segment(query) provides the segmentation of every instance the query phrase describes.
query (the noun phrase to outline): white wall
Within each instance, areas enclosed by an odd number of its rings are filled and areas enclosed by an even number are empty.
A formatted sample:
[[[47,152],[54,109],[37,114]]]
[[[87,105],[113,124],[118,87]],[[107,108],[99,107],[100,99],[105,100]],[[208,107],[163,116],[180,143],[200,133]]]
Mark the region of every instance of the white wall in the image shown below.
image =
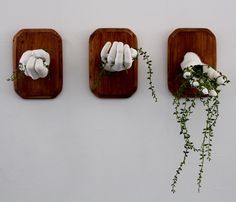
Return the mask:
[[[0,128],[0,202],[155,202],[160,201],[171,202],[196,201],[235,202],[236,173],[235,141],[236,87],[236,28],[235,24],[236,14],[236,4],[234,0],[200,0],[196,1],[184,0],[175,1],[167,0],[157,0],[133,1],[121,0],[114,2],[107,0],[92,1],[60,0],[42,0],[37,2],[28,0],[15,1],[8,0],[1,3],[0,10]],[[192,155],[178,184],[177,193],[173,195],[170,191],[171,180],[182,157],[183,138],[178,135],[179,128],[173,116],[172,97],[167,88],[167,38],[173,30],[182,27],[205,27],[211,29],[217,37],[218,69],[225,73],[232,82],[221,93],[220,117],[215,132],[213,160],[206,164],[202,193],[197,193],[196,181],[198,169],[198,156]],[[139,75],[138,90],[130,99],[99,99],[90,92],[88,81],[88,40],[91,33],[99,27],[127,27],[137,34],[140,47],[144,47],[152,56],[155,74],[154,81],[158,88],[159,103],[154,104],[148,91],[144,63],[139,60]],[[17,31],[23,28],[47,28],[56,29],[63,39],[64,77],[63,92],[54,100],[23,100],[14,92],[12,83],[5,81],[12,71],[12,38]],[[194,140],[200,141],[204,115],[201,106],[190,124]]]

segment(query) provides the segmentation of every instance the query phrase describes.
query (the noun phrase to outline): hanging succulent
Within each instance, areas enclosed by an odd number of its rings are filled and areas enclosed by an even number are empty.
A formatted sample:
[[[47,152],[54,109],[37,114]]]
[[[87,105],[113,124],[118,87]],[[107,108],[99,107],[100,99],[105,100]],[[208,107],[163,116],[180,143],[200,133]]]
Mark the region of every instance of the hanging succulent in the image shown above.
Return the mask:
[[[197,181],[198,191],[199,193],[202,186],[202,182],[204,170],[204,165],[206,160],[211,161],[212,142],[214,134],[214,127],[216,126],[216,122],[219,115],[219,100],[220,86],[230,82],[229,81],[226,76],[206,64],[202,63],[198,55],[192,52],[188,52],[184,57],[184,59],[181,65],[183,72],[184,81],[178,90],[174,98],[173,102],[174,110],[174,114],[180,126],[180,135],[182,135],[184,139],[184,148],[183,152],[184,156],[177,169],[172,181],[171,187],[171,191],[174,193],[176,190],[176,186],[178,178],[182,171],[190,152],[194,152],[199,154],[199,169]],[[197,148],[191,139],[191,136],[187,124],[194,109],[195,108],[197,96],[190,98],[181,98],[186,89],[189,85],[198,90],[201,95],[200,100],[205,108],[207,118],[206,119],[206,124],[202,132],[203,135],[200,148]]]
[[[96,89],[105,75],[109,75],[111,72],[115,72],[126,71],[132,67],[132,64],[134,60],[138,58],[139,55],[141,55],[147,66],[147,78],[149,82],[149,86],[148,88],[151,92],[151,94],[155,102],[157,102],[157,96],[155,90],[155,88],[152,81],[152,73],[153,75],[152,66],[152,60],[151,62],[150,57],[142,48],[138,49],[135,49],[131,47],[127,44],[123,44],[122,42],[118,42],[116,41],[112,43],[108,41],[103,47],[100,54],[101,58],[101,69],[98,78],[95,83],[94,88],[95,89]]]

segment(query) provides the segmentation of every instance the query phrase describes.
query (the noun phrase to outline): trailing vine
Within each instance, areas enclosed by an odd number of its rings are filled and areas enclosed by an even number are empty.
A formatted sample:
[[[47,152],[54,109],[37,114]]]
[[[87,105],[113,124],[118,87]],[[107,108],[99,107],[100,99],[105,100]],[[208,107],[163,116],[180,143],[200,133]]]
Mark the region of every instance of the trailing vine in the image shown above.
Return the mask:
[[[176,186],[179,179],[179,175],[182,173],[184,165],[185,165],[190,152],[194,152],[199,154],[199,162],[198,166],[199,168],[197,180],[197,189],[199,193],[202,187],[205,162],[211,160],[212,156],[212,145],[214,134],[214,127],[216,126],[216,122],[219,115],[219,95],[220,91],[219,86],[230,82],[229,81],[226,76],[222,75],[221,73],[211,69],[205,69],[204,73],[204,65],[196,65],[194,66],[190,66],[183,69],[183,76],[185,79],[179,88],[173,100],[174,111],[173,114],[179,124],[180,128],[180,135],[182,135],[184,139],[184,147],[183,151],[184,155],[182,160],[179,165],[172,180],[171,186],[171,190],[174,194],[176,191]],[[190,115],[192,114],[196,104],[197,95],[192,98],[181,98],[189,84],[193,87],[197,89],[203,95],[199,98],[204,107],[206,112],[206,119],[205,126],[202,132],[202,139],[201,144],[198,149],[191,140],[191,136],[186,123],[190,120]],[[213,74],[216,74],[216,78],[210,78],[208,77]],[[204,94],[208,94],[208,96],[203,96]],[[211,68],[208,65],[207,68]],[[206,71],[211,71],[210,73]]]
[[[148,88],[151,92],[151,94],[155,102],[157,102],[157,97],[155,89],[155,86],[153,84],[152,77],[153,73],[152,68],[152,60],[149,59],[150,56],[149,56],[145,50],[144,52],[142,48],[140,48],[137,50],[139,55],[143,57],[143,59],[146,63],[147,67],[147,76],[148,74],[147,78],[149,82],[149,88]]]
[[[184,155],[183,159],[180,163],[179,167],[177,168],[176,172],[172,181],[171,187],[171,191],[174,193],[175,192],[175,188],[178,180],[178,177],[181,173],[188,157],[188,155],[191,150],[196,151],[198,151],[199,150],[195,148],[192,141],[190,139],[190,134],[186,125],[186,124],[189,119],[190,114],[193,112],[193,108],[195,107],[195,99],[192,99],[186,98],[184,102],[181,103],[179,98],[177,97],[175,97],[173,103],[173,104],[175,108],[174,114],[177,120],[177,121],[180,125],[180,134],[183,135],[185,143],[184,145],[184,149],[183,151]]]
[[[206,109],[207,115],[206,125],[204,129],[203,130],[203,139],[201,144],[200,153],[200,160],[198,177],[197,182],[198,187],[198,191],[199,193],[202,186],[202,181],[203,175],[204,169],[203,171],[204,166],[205,158],[209,161],[211,160],[211,156],[213,135],[213,130],[216,125],[216,122],[219,115],[218,107],[219,105],[218,96],[214,97],[209,97],[206,99],[200,99]]]

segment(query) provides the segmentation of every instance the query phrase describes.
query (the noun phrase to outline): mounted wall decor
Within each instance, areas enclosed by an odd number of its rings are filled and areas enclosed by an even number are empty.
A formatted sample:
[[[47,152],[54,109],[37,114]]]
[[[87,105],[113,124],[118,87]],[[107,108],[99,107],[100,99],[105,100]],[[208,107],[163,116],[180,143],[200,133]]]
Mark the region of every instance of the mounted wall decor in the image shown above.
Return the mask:
[[[173,104],[174,108],[174,115],[180,126],[180,135],[182,135],[184,139],[183,158],[178,167],[172,180],[171,189],[173,193],[176,191],[176,186],[179,178],[190,152],[198,153],[199,157],[199,162],[197,163],[199,170],[197,180],[198,192],[201,189],[205,162],[211,160],[212,142],[214,134],[214,129],[219,113],[219,95],[221,90],[220,87],[228,83],[229,81],[225,75],[215,69],[216,59],[216,40],[214,35],[209,29],[176,29],[170,36],[168,42],[168,85],[169,89],[174,96]],[[191,139],[191,135],[187,126],[187,123],[196,105],[196,99],[200,98],[206,112],[206,124],[202,131],[202,139],[200,147],[197,147]]]
[[[181,28],[176,30],[169,36],[168,43],[168,87],[171,93],[175,95],[179,88],[182,83],[184,82],[184,78],[182,76],[182,70],[180,64],[183,60],[183,56],[188,52],[193,52],[197,54],[205,63],[215,68],[216,66],[216,39],[214,35],[210,30],[203,28]],[[192,88],[188,85],[188,89],[184,92],[183,97],[195,97],[197,93],[201,96],[196,89]]]
[[[14,83],[14,88],[17,94],[23,98],[28,99],[47,99],[56,97],[60,93],[62,89],[63,81],[62,40],[59,34],[55,30],[49,29],[22,29],[14,36],[13,41],[13,76],[8,80],[12,80]]]
[[[122,42],[125,44],[129,44],[130,47],[137,48],[137,40],[136,36],[132,31],[128,29],[116,28],[102,28],[95,30],[90,37],[89,42],[89,75],[90,87],[93,93],[97,96],[103,98],[124,98],[129,97],[135,92],[137,88],[138,70],[138,64],[137,60],[132,62],[132,67],[126,71],[115,71],[110,73],[110,75],[105,76],[101,79],[98,77],[102,74],[101,69],[102,62],[100,55],[101,51],[106,43],[108,42],[112,43],[117,41],[118,42]]]
[[[149,90],[151,90],[153,99],[157,102],[157,97],[155,93],[154,87],[152,83],[152,76],[153,72],[151,68],[152,62],[146,52],[142,48],[138,49],[137,40],[136,36],[131,30],[122,28],[100,28],[95,31],[90,37],[89,42],[89,65],[90,87],[93,93],[97,96],[103,98],[126,98],[131,96],[135,92],[137,88],[138,70],[138,63],[137,59],[139,55],[143,57],[143,59],[146,63],[147,67],[147,71],[149,83]]]

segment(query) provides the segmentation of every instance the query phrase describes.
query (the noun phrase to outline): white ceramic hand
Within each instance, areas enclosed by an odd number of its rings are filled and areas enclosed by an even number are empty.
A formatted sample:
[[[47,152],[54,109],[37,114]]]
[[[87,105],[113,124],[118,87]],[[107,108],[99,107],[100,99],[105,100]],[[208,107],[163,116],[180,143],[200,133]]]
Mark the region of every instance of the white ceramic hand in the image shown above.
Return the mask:
[[[130,48],[128,44],[125,44],[125,45],[121,42],[114,41],[112,45],[111,42],[106,42],[106,43],[103,47],[100,54],[102,62],[103,62],[104,66],[103,66],[105,70],[113,72],[118,71],[122,71],[131,68],[133,60],[137,57],[137,53],[138,54],[136,50],[132,48]]]
[[[20,59],[19,64],[19,69],[24,72],[24,73],[26,76],[30,76],[33,80],[35,80],[39,78],[45,78],[48,74],[48,67],[50,63],[50,56],[47,52],[42,49],[37,49],[35,50],[29,50],[23,53],[23,54]]]
[[[198,55],[192,52],[189,52],[185,54],[184,59],[181,64],[181,67],[184,73],[183,76],[185,79],[189,79],[190,84],[195,87],[200,91],[202,91],[203,94],[213,96],[217,96],[217,94],[216,89],[209,89],[203,84],[201,83],[200,79],[193,76],[194,71],[193,68],[195,66],[200,66],[202,69],[203,73],[206,73],[209,78],[209,79],[214,80],[215,78],[218,85],[222,85],[228,80],[220,72],[214,69],[208,65],[203,63],[202,62]]]

